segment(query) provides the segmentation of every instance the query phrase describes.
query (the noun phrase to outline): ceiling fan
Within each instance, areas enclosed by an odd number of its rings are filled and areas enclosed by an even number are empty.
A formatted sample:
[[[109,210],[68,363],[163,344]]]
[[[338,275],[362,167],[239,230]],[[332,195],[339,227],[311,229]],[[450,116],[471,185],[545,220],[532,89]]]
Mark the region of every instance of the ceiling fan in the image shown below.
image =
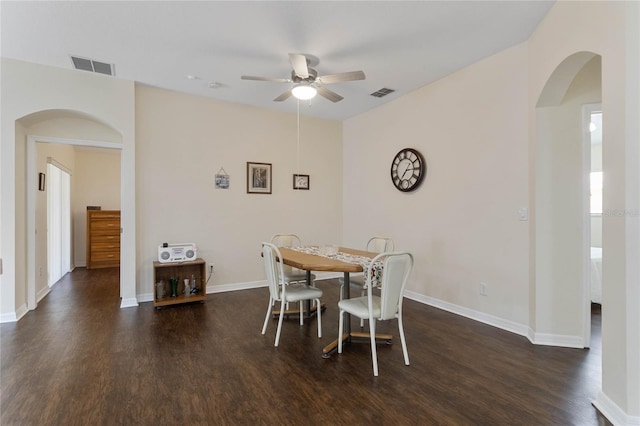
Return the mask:
[[[264,81],[286,83],[295,83],[292,87],[274,99],[274,101],[279,102],[286,100],[292,95],[298,99],[304,100],[313,98],[316,93],[333,102],[338,102],[345,98],[323,86],[327,84],[365,79],[365,75],[363,71],[354,71],[328,75],[318,76],[316,70],[309,67],[309,60],[305,55],[301,54],[289,53],[289,59],[292,67],[291,78],[273,78],[242,75],[240,79],[247,80]]]

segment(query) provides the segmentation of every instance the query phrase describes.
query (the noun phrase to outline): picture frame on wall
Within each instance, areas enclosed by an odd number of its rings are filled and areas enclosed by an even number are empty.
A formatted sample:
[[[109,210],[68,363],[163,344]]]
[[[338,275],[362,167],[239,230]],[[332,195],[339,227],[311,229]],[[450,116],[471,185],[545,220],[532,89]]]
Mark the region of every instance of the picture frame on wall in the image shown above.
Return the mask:
[[[221,168],[215,176],[215,188],[218,189],[229,189],[229,182],[230,178],[229,176],[224,169],[225,168]]]
[[[45,173],[39,173],[38,186],[39,191],[45,191],[45,180],[46,178]]]
[[[272,164],[268,163],[247,162],[247,193],[258,194],[272,194]]]
[[[293,177],[293,189],[296,190],[309,190],[310,188],[310,176],[308,175],[298,174],[294,174]]]

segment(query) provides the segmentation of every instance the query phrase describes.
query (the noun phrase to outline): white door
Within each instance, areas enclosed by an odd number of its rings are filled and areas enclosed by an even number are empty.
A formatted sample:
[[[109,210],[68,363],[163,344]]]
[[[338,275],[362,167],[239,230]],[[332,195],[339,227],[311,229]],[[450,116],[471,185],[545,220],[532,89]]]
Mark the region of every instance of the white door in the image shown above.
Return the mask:
[[[48,284],[50,288],[54,284],[71,269],[71,229],[70,186],[70,174],[66,171],[49,161],[47,168],[47,213],[48,231],[47,235],[48,259]]]

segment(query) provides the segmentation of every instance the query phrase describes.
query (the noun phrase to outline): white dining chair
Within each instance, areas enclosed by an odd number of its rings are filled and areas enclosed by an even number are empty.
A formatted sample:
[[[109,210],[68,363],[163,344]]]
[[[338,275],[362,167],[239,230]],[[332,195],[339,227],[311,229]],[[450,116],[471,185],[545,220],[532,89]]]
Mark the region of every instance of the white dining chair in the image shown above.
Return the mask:
[[[393,241],[391,238],[379,236],[375,236],[370,238],[366,246],[366,251],[375,253],[392,252],[396,249]],[[360,290],[360,295],[364,296],[366,291],[365,286],[365,282],[363,273],[358,274],[350,274],[350,286]],[[341,301],[344,297],[344,279],[342,277],[338,279],[340,286],[340,290],[339,297]],[[364,327],[364,321],[362,318],[360,322],[360,328]]]
[[[395,249],[394,243],[391,238],[378,236],[370,238],[366,246],[366,251],[376,253],[393,252]],[[361,290],[361,295],[364,295],[364,276],[361,272],[360,274],[350,274],[350,283],[352,287],[355,287]],[[339,277],[340,291],[340,300],[342,300],[344,296],[343,292],[344,290],[344,279]]]
[[[302,246],[301,239],[295,234],[276,234],[271,239],[271,243],[278,247],[282,247],[289,248]],[[284,276],[286,281],[289,283],[297,282],[302,283],[306,282],[307,278],[307,272],[287,265],[283,265]],[[308,284],[313,286],[315,275],[311,273],[311,283]]]
[[[405,365],[409,365],[409,360],[404,331],[402,313],[403,294],[413,265],[413,256],[407,252],[392,252],[390,253],[382,253],[375,257],[365,271],[367,295],[356,298],[345,299],[338,302],[338,306],[340,311],[338,341],[338,353],[342,353],[342,340],[344,324],[344,314],[348,313],[359,318],[369,320],[372,359],[374,376],[378,376],[378,367],[375,334],[376,321],[385,321],[397,318]],[[373,295],[374,287],[372,283],[373,269],[376,261],[382,261],[382,278],[379,284],[380,296]]]
[[[284,315],[285,305],[290,302],[298,302],[300,306],[300,325],[303,325],[303,302],[307,300],[314,300],[320,307],[320,299],[323,293],[321,289],[304,284],[291,285],[284,280],[283,262],[278,261],[282,256],[277,246],[273,244],[264,242],[262,245],[263,260],[269,288],[270,297],[267,312],[261,334],[265,334],[272,311],[276,302],[280,302],[280,310],[274,346],[278,347]],[[321,309],[317,309],[318,331],[318,338],[322,338],[321,315]]]

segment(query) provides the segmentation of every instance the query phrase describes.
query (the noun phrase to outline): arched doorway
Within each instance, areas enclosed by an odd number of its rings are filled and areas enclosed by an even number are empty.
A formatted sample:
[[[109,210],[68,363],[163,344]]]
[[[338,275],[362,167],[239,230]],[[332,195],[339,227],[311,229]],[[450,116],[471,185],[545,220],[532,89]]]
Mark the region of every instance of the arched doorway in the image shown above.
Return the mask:
[[[534,197],[536,221],[532,241],[535,258],[535,326],[537,343],[580,348],[590,346],[591,302],[589,289],[590,237],[589,189],[590,153],[583,143],[583,109],[586,104],[601,103],[601,56],[591,52],[580,52],[566,58],[551,74],[538,100],[536,109],[535,192]]]
[[[35,146],[39,143],[104,148],[116,150],[122,150],[122,136],[116,130],[96,119],[80,112],[67,110],[48,110],[34,113],[24,117],[17,121],[23,128],[27,135],[26,148],[27,156],[26,160],[27,170],[26,194],[27,208],[26,212],[27,218],[27,307],[30,311],[37,307],[38,293],[37,282],[40,272],[42,259],[38,258],[37,249],[39,245],[38,238],[42,239],[43,235],[36,232],[36,192],[37,184],[35,180],[37,175],[36,166],[37,150]]]

